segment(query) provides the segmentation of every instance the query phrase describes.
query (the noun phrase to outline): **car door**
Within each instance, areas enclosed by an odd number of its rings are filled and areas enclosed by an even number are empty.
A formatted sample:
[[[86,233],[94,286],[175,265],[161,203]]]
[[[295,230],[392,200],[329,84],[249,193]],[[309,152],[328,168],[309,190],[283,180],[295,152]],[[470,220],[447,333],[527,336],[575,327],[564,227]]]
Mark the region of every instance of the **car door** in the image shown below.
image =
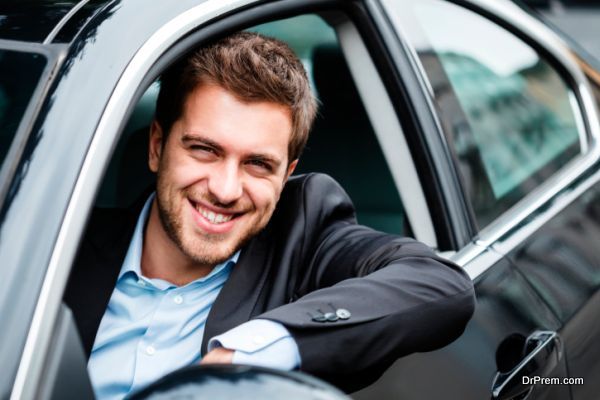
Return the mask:
[[[424,394],[448,398],[510,398],[527,387],[517,387],[532,380],[520,377],[512,390],[509,382],[516,379],[496,372],[516,372],[525,365],[529,355],[547,353],[535,372],[528,367],[528,377],[557,377],[532,387],[529,398],[570,398],[588,398],[595,390],[578,378],[594,376],[590,361],[598,357],[591,343],[599,334],[591,316],[596,306],[597,270],[594,244],[598,227],[594,217],[597,116],[590,84],[563,43],[544,27],[510,3],[496,2],[485,7],[478,2],[457,4],[443,1],[383,1],[383,6],[405,50],[412,55],[418,79],[424,77],[424,92],[429,96],[466,196],[476,228],[472,238],[474,246],[480,246],[499,262],[481,259],[473,264],[461,258],[462,249],[454,256],[474,277],[478,299],[476,312],[463,337],[443,351],[399,361],[396,372],[388,371],[386,384],[355,396],[359,398],[390,392],[392,386],[407,398],[418,398]],[[534,337],[549,338],[541,344]],[[529,340],[532,345],[517,349]]]

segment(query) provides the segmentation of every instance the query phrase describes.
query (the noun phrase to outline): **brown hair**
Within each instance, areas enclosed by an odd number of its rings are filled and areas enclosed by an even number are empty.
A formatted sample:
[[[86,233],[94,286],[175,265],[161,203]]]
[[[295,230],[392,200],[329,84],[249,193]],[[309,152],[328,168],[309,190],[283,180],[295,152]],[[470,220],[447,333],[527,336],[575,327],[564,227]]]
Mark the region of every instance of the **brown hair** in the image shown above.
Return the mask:
[[[187,96],[197,87],[202,84],[215,84],[229,91],[241,100],[246,102],[269,101],[289,107],[292,115],[292,133],[288,148],[289,163],[299,157],[306,143],[310,129],[316,114],[316,102],[311,92],[306,72],[300,60],[284,42],[255,33],[239,32],[196,50],[175,64],[162,74],[160,91],[158,97],[155,116],[164,133],[163,140],[166,138],[173,124],[181,115]]]

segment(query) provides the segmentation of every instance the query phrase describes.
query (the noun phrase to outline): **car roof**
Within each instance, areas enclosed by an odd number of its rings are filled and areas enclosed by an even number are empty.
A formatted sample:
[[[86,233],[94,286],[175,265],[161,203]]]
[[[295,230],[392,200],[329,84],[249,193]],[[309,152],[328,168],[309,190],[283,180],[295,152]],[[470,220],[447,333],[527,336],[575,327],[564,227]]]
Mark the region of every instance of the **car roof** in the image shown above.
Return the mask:
[[[4,0],[0,8],[0,39],[24,42],[38,43],[51,41],[64,43],[69,42],[85,23],[98,9],[110,2],[109,0]]]

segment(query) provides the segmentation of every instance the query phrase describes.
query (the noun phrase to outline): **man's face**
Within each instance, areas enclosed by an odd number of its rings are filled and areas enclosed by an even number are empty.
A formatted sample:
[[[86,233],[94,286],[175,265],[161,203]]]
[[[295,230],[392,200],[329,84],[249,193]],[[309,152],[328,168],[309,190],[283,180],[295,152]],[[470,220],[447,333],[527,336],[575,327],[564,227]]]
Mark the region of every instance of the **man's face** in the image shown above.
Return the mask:
[[[149,163],[151,170],[157,173],[157,204],[162,227],[170,239],[191,262],[206,265],[215,265],[226,260],[248,240],[260,231],[269,221],[286,180],[296,166],[296,160],[288,166],[288,145],[292,130],[291,113],[287,107],[271,102],[242,102],[229,92],[217,85],[201,85],[187,97],[182,115],[173,125],[163,146],[161,127],[155,122],[151,128]]]

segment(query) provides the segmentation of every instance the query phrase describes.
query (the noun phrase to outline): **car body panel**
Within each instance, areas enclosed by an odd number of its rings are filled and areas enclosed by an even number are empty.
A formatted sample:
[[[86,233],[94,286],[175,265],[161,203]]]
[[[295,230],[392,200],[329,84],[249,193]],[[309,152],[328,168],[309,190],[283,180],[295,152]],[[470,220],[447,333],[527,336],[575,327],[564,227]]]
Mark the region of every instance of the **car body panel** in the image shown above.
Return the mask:
[[[399,360],[389,369],[377,383],[352,395],[356,400],[379,399],[421,399],[438,398],[464,400],[490,398],[493,378],[498,371],[497,355],[489,349],[497,349],[505,339],[512,335],[521,335],[526,338],[532,331],[542,328],[549,330],[557,330],[561,325],[541,298],[509,260],[490,249],[486,249],[465,266],[469,270],[471,264],[481,262],[488,265],[492,262],[491,267],[477,277],[474,282],[476,291],[477,303],[475,314],[461,337],[456,341],[443,349],[428,353],[415,354]],[[529,398],[534,399],[554,399],[558,400],[570,398],[568,386],[547,386],[536,389]],[[566,361],[563,356],[553,374],[557,377],[568,377]]]
[[[588,399],[600,392],[600,385],[595,378],[600,372],[600,350],[595,344],[600,334],[600,323],[596,317],[600,312],[600,262],[598,244],[600,240],[600,183],[596,183],[582,193],[560,213],[546,223],[507,254],[518,270],[526,277],[535,290],[561,322],[561,336],[565,346],[570,376],[584,379],[584,385],[572,385],[573,399]],[[504,244],[500,242],[495,246],[501,250]],[[596,181],[600,175],[596,174]]]

